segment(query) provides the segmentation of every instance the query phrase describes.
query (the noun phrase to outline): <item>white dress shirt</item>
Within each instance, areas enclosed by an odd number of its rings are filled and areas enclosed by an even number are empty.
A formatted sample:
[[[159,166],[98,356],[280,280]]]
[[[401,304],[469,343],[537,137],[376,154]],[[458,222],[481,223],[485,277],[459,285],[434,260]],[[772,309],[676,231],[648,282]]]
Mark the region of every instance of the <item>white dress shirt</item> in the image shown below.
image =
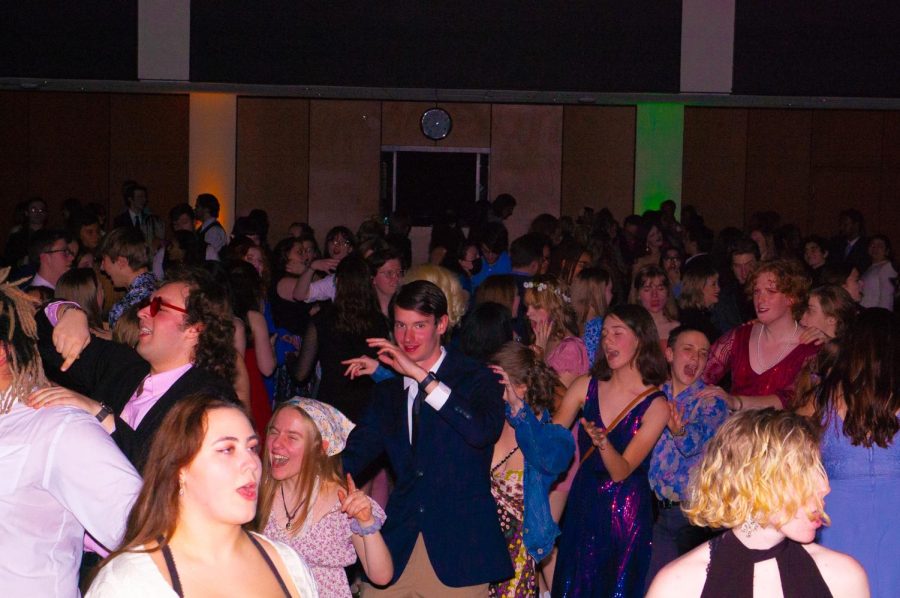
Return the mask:
[[[418,393],[418,382],[412,378],[404,376],[404,387],[407,391],[408,399],[407,409],[410,443],[412,443],[412,430],[413,408],[415,399]],[[451,391],[443,382],[439,382],[438,386],[425,396],[425,402],[432,406],[438,412],[444,405],[448,399]],[[431,367],[428,371],[436,374],[447,354],[445,349],[441,347],[441,353],[439,358]]]

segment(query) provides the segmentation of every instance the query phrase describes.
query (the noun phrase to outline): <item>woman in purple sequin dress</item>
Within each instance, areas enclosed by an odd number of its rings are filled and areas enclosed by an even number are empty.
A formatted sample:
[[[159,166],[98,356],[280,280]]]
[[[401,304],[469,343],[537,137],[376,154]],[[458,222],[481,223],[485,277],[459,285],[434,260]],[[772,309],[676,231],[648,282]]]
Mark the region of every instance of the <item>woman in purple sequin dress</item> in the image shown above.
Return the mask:
[[[578,441],[582,461],[572,485],[564,517],[552,594],[556,597],[607,597],[628,598],[642,595],[649,562],[652,525],[652,496],[647,477],[650,453],[668,420],[669,412],[664,396],[655,386],[665,381],[666,367],[652,318],[644,308],[633,304],[613,308],[605,319],[600,353],[592,373],[575,381],[561,404],[556,421],[565,425],[573,419],[579,408],[583,409]]]

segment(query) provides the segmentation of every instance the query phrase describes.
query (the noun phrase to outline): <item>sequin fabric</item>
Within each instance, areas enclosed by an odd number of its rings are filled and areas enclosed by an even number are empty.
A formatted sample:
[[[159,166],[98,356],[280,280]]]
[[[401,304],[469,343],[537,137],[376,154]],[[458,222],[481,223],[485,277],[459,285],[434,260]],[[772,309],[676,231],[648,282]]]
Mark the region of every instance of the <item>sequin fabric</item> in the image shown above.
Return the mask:
[[[569,494],[560,541],[552,595],[556,597],[631,598],[643,595],[645,577],[649,568],[652,529],[652,494],[648,480],[649,456],[625,479],[614,483],[602,462],[599,450],[595,450],[579,468]],[[640,427],[644,413],[659,393],[653,393],[632,409],[608,435],[609,442],[620,453],[624,451]],[[596,379],[591,379],[584,407],[584,418],[605,427],[600,415]],[[583,429],[579,429],[578,442],[580,454],[585,455],[592,445],[590,438]]]
[[[537,595],[537,587],[534,561],[527,553],[523,540],[524,496],[523,471],[500,470],[492,473],[491,490],[497,505],[497,511],[500,524],[515,571],[515,575],[511,580],[497,584],[491,584],[489,595],[493,598],[529,598]]]

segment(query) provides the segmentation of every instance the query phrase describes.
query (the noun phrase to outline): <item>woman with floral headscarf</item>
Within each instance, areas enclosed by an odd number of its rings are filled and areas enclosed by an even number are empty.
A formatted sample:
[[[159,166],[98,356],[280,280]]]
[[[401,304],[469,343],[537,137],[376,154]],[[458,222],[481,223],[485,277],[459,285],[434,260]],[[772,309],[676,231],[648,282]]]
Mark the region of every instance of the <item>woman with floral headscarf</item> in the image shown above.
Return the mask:
[[[281,404],[270,419],[263,458],[263,476],[255,528],[268,537],[286,543],[297,551],[310,568],[322,596],[351,598],[351,593],[344,568],[353,564],[358,556],[369,581],[378,585],[389,583],[393,575],[393,564],[380,530],[386,516],[378,504],[356,488],[351,476],[343,477],[340,453],[354,424],[332,406],[307,398],[296,397]]]

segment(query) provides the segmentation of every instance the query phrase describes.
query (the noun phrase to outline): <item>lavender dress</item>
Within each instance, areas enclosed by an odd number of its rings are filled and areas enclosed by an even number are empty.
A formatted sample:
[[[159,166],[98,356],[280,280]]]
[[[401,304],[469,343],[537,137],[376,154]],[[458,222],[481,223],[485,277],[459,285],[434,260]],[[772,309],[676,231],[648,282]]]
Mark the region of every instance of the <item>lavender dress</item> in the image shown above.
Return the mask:
[[[613,482],[600,457],[599,450],[595,450],[580,467],[573,482],[565,512],[552,593],[554,597],[630,598],[643,595],[650,558],[652,530],[652,494],[648,480],[650,454],[624,481]],[[645,412],[660,392],[655,392],[646,397],[623,418],[607,437],[617,452],[623,452],[639,429]],[[584,409],[584,418],[605,427],[599,412],[598,382],[593,378],[589,384]],[[579,453],[584,456],[593,444],[584,430],[579,428],[578,439]]]

